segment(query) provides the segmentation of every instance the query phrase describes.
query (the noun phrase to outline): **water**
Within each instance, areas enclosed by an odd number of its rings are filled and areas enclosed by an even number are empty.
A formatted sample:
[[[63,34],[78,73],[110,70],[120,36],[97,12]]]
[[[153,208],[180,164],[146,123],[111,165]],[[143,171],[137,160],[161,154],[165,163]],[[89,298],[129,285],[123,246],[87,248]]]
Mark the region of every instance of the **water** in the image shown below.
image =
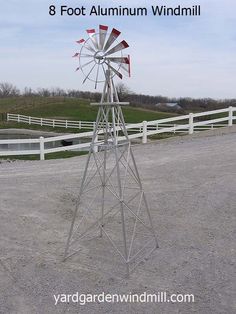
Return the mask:
[[[39,150],[39,143],[19,143],[17,144],[0,144],[0,151],[13,151],[32,150]],[[36,135],[16,134],[0,134],[0,140],[11,139],[33,139],[37,138],[38,139],[40,135]],[[60,141],[49,142],[44,144],[45,149],[54,148],[59,147],[66,146],[64,142],[60,140]],[[79,144],[83,142],[83,140],[79,139],[68,139],[70,140],[66,140],[66,142],[72,142],[72,145]],[[73,151],[77,151],[86,150],[88,149],[76,149]],[[50,137],[48,136],[43,136],[46,137]]]

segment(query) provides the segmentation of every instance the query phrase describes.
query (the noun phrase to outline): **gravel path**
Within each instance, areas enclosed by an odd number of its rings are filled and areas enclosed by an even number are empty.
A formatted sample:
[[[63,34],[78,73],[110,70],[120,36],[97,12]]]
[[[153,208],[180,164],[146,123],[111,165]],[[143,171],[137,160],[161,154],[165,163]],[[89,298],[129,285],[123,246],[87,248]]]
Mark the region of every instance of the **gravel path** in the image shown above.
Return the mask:
[[[149,260],[139,266],[129,280],[112,271],[111,258],[108,248],[100,253],[98,249],[62,262],[63,251],[70,222],[85,163],[86,156],[60,160],[15,162],[0,164],[0,313],[41,314],[54,313],[151,313],[170,314],[174,313],[229,314],[236,312],[235,294],[236,290],[235,265],[235,252],[236,162],[236,129],[232,128],[213,132],[205,132],[195,136],[187,136],[134,147],[134,152],[148,198],[159,240],[160,248],[153,253]],[[101,303],[92,303],[84,305],[61,303],[55,306],[53,294],[74,293],[83,293],[144,293],[156,293],[162,291],[169,293],[191,293],[195,295],[195,303],[160,303],[156,304],[132,303],[123,304]]]

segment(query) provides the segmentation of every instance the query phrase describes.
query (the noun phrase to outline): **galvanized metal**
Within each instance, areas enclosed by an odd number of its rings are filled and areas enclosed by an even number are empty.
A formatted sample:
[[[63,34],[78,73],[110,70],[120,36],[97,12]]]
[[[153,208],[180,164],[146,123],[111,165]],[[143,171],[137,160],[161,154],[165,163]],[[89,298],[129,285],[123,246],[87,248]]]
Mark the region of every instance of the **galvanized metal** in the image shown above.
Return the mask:
[[[126,267],[126,275],[129,276],[130,271],[134,269],[140,262],[158,247],[158,242],[147,201],[132,150],[121,107],[123,105],[127,105],[128,103],[120,102],[113,79],[114,75],[121,76],[117,72],[110,64],[113,60],[108,60],[102,64],[104,71],[104,87],[100,103],[92,103],[99,106],[95,127],[76,206],[70,228],[65,250],[64,259],[65,259],[79,251],[79,246],[86,237],[97,236],[106,238]],[[106,44],[103,36],[106,36],[107,29],[103,26],[101,27],[98,39],[92,41],[95,48],[105,46],[109,53],[116,50],[124,44],[124,40],[113,48],[111,47],[120,33],[113,29]],[[95,35],[95,30],[89,30],[89,36]],[[123,58],[119,60],[123,63]],[[97,66],[102,66],[99,62]],[[86,78],[90,76],[87,73]],[[122,140],[118,141],[122,136]],[[117,63],[118,59],[114,61]]]
[[[108,31],[108,27],[100,24],[98,33],[95,29],[88,29],[87,33],[89,36],[87,40],[83,39],[76,41],[81,47],[80,51],[75,53],[73,57],[79,58],[79,67],[75,70],[82,71],[85,77],[83,83],[85,83],[87,79],[95,83],[95,89],[97,88],[97,84],[106,81],[105,74],[107,68],[113,71],[111,71],[113,78],[116,74],[121,80],[123,77],[123,73],[130,76],[130,59],[129,55],[123,57],[123,50],[129,46],[126,41],[122,40],[121,42],[118,42],[118,38],[121,32],[113,28],[109,34]]]

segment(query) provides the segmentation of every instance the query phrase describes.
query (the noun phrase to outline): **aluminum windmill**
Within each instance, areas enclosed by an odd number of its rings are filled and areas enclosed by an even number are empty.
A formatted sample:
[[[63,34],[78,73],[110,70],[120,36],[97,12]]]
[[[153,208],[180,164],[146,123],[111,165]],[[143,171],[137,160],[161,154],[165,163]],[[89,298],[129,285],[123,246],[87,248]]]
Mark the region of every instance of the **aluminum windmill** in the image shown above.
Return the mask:
[[[95,82],[95,89],[98,83],[103,82],[104,86],[101,101],[90,105],[98,106],[98,112],[91,144],[72,221],[70,228],[65,251],[64,259],[91,246],[91,237],[102,237],[109,242],[117,254],[125,264],[127,275],[156,248],[158,244],[147,201],[142,185],[132,150],[121,107],[129,104],[125,102],[120,102],[114,82],[116,76],[122,79],[122,73],[130,74],[130,57],[123,55],[123,50],[129,46],[125,41],[117,42],[120,32],[113,28],[109,34],[107,26],[100,25],[98,34],[95,29],[87,30],[89,36],[87,40],[82,39],[76,42],[82,45],[80,51],[73,56],[79,58],[79,66],[76,70],[81,70],[85,77],[83,81],[89,80]]]

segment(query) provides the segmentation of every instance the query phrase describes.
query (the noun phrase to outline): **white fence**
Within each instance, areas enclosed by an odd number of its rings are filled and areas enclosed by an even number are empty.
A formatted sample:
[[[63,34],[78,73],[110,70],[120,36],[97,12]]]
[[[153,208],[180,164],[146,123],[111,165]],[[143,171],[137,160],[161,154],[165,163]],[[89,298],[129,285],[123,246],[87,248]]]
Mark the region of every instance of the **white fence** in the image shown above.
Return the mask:
[[[128,124],[127,127],[130,139],[142,138],[142,143],[146,143],[148,137],[157,134],[174,132],[186,132],[192,135],[194,131],[203,130],[216,127],[228,126],[232,126],[236,116],[233,115],[236,110],[235,106],[228,108],[205,112],[197,113],[157,120],[151,121],[144,121],[140,123],[132,124]],[[44,160],[45,154],[62,151],[88,149],[90,146],[93,133],[92,131],[82,133],[57,136],[46,138],[41,137],[37,139],[10,139],[0,140],[0,156],[19,155],[29,155],[36,154],[40,155],[40,160]],[[20,115],[7,114],[8,121],[14,121],[25,122],[33,124],[37,123],[41,125],[46,125],[55,126],[59,126],[59,123],[72,127],[72,123],[76,124],[78,128],[83,128],[86,122],[78,121],[56,120],[29,117]],[[61,146],[62,141],[72,141],[76,139],[83,142],[67,146]],[[206,120],[199,121],[199,117],[211,116],[214,118]],[[22,145],[30,146],[26,149],[19,149],[14,147]],[[94,122],[87,122],[90,127],[94,127]],[[213,117],[216,115],[220,115],[223,114],[223,117]],[[47,147],[47,143],[51,143],[51,147]],[[119,137],[120,142],[124,137]],[[36,149],[31,147],[37,145]],[[98,137],[95,141],[99,141]],[[116,130],[119,130],[118,125]]]
[[[74,121],[70,120],[52,119],[34,117],[17,114],[11,114],[7,113],[7,121],[12,121],[17,122],[26,123],[30,125],[38,125],[42,126],[59,127],[65,128],[84,129],[93,129],[95,124],[95,122],[85,121]]]

